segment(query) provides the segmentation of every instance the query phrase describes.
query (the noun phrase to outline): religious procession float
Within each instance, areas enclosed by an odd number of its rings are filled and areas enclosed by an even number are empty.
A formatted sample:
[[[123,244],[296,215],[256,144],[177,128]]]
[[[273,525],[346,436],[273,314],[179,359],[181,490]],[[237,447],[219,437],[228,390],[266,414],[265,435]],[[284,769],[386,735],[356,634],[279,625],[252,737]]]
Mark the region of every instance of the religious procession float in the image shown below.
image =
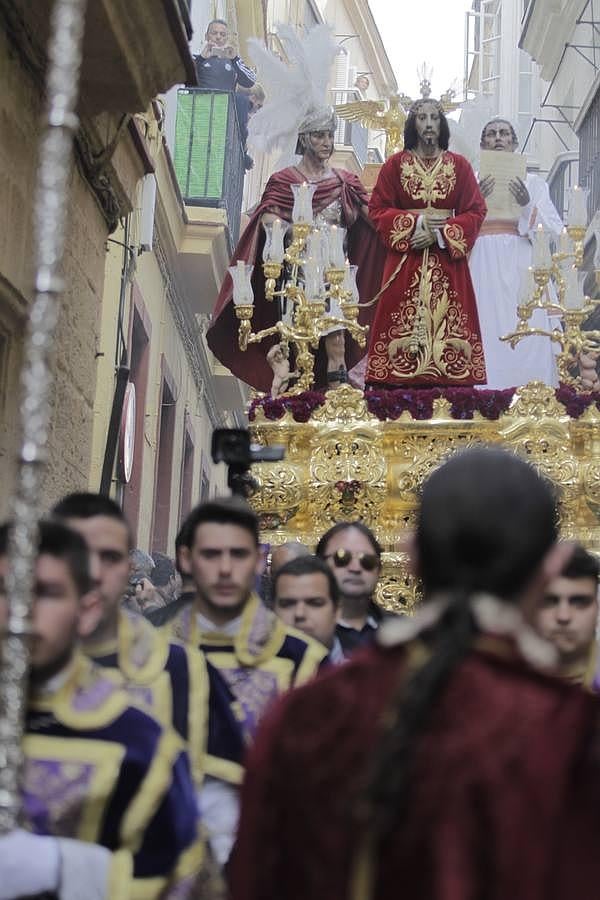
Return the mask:
[[[430,166],[426,159],[400,170],[406,215],[399,216],[397,207],[380,235],[399,261],[396,272],[384,267],[384,285],[375,299],[379,299],[410,255],[407,234],[415,234],[422,217],[436,215],[449,263],[443,263],[437,244],[424,249],[405,286],[405,318],[392,318],[384,349],[390,364],[381,379],[373,365],[373,302],[359,289],[361,265],[356,266],[344,228],[323,218],[312,198],[320,186],[299,175],[292,186],[293,207],[284,218],[270,216],[251,256],[240,252],[230,268],[230,315],[236,315],[240,359],[249,350],[269,361],[273,377],[271,390],[256,392],[248,409],[252,438],[257,445],[284,449],[283,459],[252,466],[255,489],[251,501],[259,514],[265,539],[273,545],[296,539],[312,546],[334,521],[361,519],[376,533],[385,551],[377,599],[386,609],[412,609],[419,591],[406,567],[405,541],[414,524],[419,490],[424,478],[451,452],[479,443],[502,444],[527,458],[554,483],[560,495],[561,533],[600,553],[600,395],[585,366],[595,367],[600,332],[581,329],[596,306],[583,292],[583,261],[587,219],[585,191],[572,190],[566,227],[555,242],[542,217],[529,235],[531,262],[521,275],[518,299],[513,300],[512,328],[497,337],[504,353],[533,341],[553,350],[554,384],[538,380],[490,390],[484,377],[476,377],[483,346],[453,307],[457,287],[447,280],[444,268],[460,258],[465,267],[469,220],[458,207],[473,211],[456,192],[453,180],[462,177],[452,153],[438,151]],[[348,371],[348,383],[327,384],[314,372],[325,337],[335,331],[346,334],[346,346],[362,350],[363,362]],[[399,160],[398,115],[409,116],[397,98],[375,110],[372,101],[340,108],[339,114],[372,122],[375,115],[388,134],[389,156]],[[424,78],[421,98],[410,107],[412,114],[428,105],[443,114],[444,104],[430,99],[428,81]],[[525,187],[524,157],[515,155],[524,171],[515,195]],[[365,388],[352,385],[365,380],[365,353],[370,345]],[[234,371],[256,387],[253,377],[234,367]],[[375,191],[385,179],[389,158]]]

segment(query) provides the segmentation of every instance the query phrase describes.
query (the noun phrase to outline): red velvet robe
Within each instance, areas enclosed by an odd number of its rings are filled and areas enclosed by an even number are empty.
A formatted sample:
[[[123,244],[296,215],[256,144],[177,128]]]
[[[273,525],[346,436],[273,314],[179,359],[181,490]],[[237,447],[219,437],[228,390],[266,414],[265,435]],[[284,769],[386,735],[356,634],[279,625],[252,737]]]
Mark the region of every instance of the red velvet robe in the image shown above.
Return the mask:
[[[368,205],[368,196],[357,176],[345,170],[332,169],[332,177],[318,183],[313,199],[313,209],[316,214],[337,199],[341,201],[344,223],[348,230],[348,256],[351,264],[359,265],[357,280],[361,302],[373,298],[379,288],[385,255],[385,251],[372,226],[360,213],[360,207]],[[283,220],[291,222],[293,199],[291,184],[300,184],[307,179],[296,167],[289,167],[273,174],[267,183],[264,193],[236,247],[231,262],[232,266],[238,260],[244,260],[254,265],[252,281],[255,300],[252,328],[254,332],[273,325],[278,319],[278,304],[265,299],[262,266],[262,252],[264,244],[264,230],[261,225],[262,215],[267,212],[274,213]],[[212,323],[207,333],[207,342],[215,356],[240,379],[261,391],[270,392],[273,374],[265,355],[278,338],[267,339],[260,344],[250,344],[245,352],[240,351],[237,338],[239,321],[235,315],[232,297],[232,281],[228,272],[223,282],[214,311]],[[352,368],[366,353],[346,332],[346,360],[348,369]],[[372,307],[360,311],[359,320],[360,324],[369,324],[373,314]],[[316,374],[324,377],[325,367],[321,364],[321,373],[317,365]]]
[[[369,212],[388,251],[382,281],[382,290],[370,339],[366,381],[374,384],[402,386],[429,385],[477,385],[486,381],[481,335],[475,297],[466,257],[474,243],[486,213],[486,206],[470,164],[462,156],[446,151],[432,164],[409,151],[403,151],[389,158],[382,168],[370,201]],[[441,230],[445,249],[435,244],[424,251],[411,249],[410,239],[415,230],[419,212],[428,209],[448,211],[449,218]]]
[[[370,649],[341,668],[284,697],[265,720],[248,762],[237,847],[234,852],[232,900],[387,900],[597,900],[600,895],[600,751],[597,698],[527,666],[507,638],[482,641],[451,674],[431,713],[427,730],[418,739],[409,808],[401,830],[397,828],[373,856],[374,890],[356,893],[352,872],[364,840],[364,827],[355,821],[356,797],[365,781],[382,728],[382,720],[414,645]]]

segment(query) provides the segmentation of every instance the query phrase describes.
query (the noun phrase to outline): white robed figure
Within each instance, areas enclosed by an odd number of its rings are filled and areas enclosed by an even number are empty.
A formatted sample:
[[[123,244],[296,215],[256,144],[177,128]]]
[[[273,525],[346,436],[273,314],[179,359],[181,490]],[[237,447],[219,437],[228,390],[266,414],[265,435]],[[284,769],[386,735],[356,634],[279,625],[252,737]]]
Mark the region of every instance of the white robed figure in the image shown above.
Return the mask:
[[[557,239],[564,225],[550,198],[547,184],[539,175],[528,173],[525,179],[515,178],[509,184],[509,189],[521,211],[516,219],[497,219],[487,215],[471,254],[469,264],[477,301],[489,389],[502,389],[524,385],[536,379],[554,387],[558,384],[556,362],[557,346],[544,336],[531,336],[519,342],[514,349],[500,338],[516,330],[520,287],[525,272],[532,264],[532,240],[538,224]],[[481,149],[514,152],[519,143],[513,126],[506,120],[496,118],[486,123],[481,136]],[[533,311],[530,321],[532,327],[551,330],[555,323],[544,309]],[[484,197],[489,197],[494,187],[494,179],[489,175],[479,182]]]

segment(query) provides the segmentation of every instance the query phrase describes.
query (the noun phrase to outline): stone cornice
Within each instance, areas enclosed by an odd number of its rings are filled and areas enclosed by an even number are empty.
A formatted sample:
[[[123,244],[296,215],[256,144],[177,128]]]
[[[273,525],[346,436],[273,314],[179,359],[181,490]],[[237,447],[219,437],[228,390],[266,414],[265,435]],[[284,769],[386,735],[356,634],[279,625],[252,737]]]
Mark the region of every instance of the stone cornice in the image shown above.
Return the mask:
[[[118,221],[133,209],[128,193],[134,182],[114,158],[117,147],[125,135],[138,156],[139,175],[149,171],[148,160],[144,154],[143,141],[130,114],[143,102],[147,104],[158,90],[164,90],[176,81],[189,76],[190,48],[180,46],[179,31],[185,36],[185,26],[176,0],[95,0],[88,11],[82,71],[82,94],[78,110],[81,124],[74,141],[75,159],[82,176],[92,191],[110,233],[116,228]],[[36,0],[35,4],[13,0],[0,0],[0,22],[23,67],[41,94],[46,64],[45,42],[49,4],[46,0]],[[119,113],[111,115],[112,137],[107,145],[94,116],[99,110],[112,108]],[[121,67],[112,74],[108,65],[102,79],[98,69],[98,56],[109,60],[113,58]],[[109,15],[112,30],[100,32],[93,31],[94,17]],[[154,27],[152,46],[144,45],[143,35]],[[136,40],[129,45],[122,43],[137,27]],[[124,53],[123,46],[139,49],[134,53]],[[111,82],[121,77],[121,90]],[[168,28],[158,29],[159,22],[168,23]],[[129,94],[125,89],[124,79],[129,83]]]
[[[178,0],[92,0],[87,7],[81,75],[81,107],[90,116],[104,111],[123,112],[142,112],[153,97],[168,90],[172,85],[184,82],[195,84],[195,68],[188,42],[188,21],[184,21]],[[0,0],[0,17],[5,31],[27,68],[41,87],[46,64],[46,48],[52,0]]]
[[[577,18],[581,11],[581,0],[532,0],[523,22],[519,46],[530,54],[535,61],[540,65],[542,78],[547,81],[552,80],[556,74],[566,42],[570,41]]]

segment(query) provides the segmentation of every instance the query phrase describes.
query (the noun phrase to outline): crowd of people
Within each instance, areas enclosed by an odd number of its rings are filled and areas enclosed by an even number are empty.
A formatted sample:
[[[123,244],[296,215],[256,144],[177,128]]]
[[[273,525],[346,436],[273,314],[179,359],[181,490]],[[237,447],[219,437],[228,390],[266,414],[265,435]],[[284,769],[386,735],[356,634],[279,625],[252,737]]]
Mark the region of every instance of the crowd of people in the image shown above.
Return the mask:
[[[410,554],[425,596],[416,616],[386,615],[374,600],[382,568],[382,547],[363,521],[337,522],[310,548],[297,541],[273,548],[268,566],[254,510],[238,496],[218,498],[196,506],[181,527],[174,553],[179,585],[161,606],[135,612],[130,605],[132,573],[145,561],[132,552],[131,530],[118,504],[105,496],[78,492],[60,500],[41,524],[36,571],[22,791],[23,827],[0,838],[0,899],[54,892],[62,900],[117,897],[221,897],[227,888],[237,898],[386,897],[403,882],[419,897],[538,897],[540,885],[562,884],[561,856],[547,851],[576,838],[589,809],[576,761],[595,783],[594,732],[599,563],[584,547],[557,542],[554,494],[528,464],[501,450],[478,449],[458,454],[429,477],[423,491],[419,521]],[[529,887],[517,890],[520,841],[543,827],[545,852],[538,851]],[[7,622],[6,573],[9,524],[0,527],[0,622]],[[585,872],[595,870],[583,843],[572,851]],[[581,879],[579,897],[594,897]]]

